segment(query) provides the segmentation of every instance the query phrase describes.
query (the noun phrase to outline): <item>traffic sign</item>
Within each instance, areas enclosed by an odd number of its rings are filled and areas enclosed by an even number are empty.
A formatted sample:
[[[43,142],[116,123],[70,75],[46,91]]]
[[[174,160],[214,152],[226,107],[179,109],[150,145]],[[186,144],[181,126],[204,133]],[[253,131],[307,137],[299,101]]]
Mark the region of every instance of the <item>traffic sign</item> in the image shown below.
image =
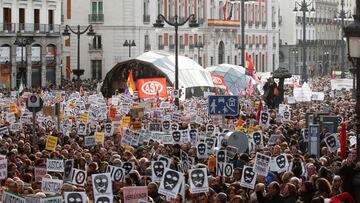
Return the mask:
[[[214,115],[233,116],[237,116],[239,113],[239,101],[238,96],[209,96],[208,99],[208,114],[210,115]]]
[[[33,94],[29,96],[28,96],[26,104],[27,109],[32,112],[37,112],[41,111],[41,110],[43,106],[43,102],[40,96],[36,95],[37,94]]]

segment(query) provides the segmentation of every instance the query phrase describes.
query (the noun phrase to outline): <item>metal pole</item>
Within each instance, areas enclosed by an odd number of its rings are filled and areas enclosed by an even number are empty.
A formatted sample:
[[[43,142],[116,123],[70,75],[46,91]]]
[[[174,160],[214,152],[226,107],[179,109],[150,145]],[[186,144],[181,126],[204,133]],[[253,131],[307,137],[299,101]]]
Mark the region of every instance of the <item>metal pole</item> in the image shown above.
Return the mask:
[[[303,53],[303,81],[306,82],[307,82],[307,76],[306,59],[306,9],[307,11],[306,6],[306,4],[305,0],[303,2],[303,9],[302,7],[303,11],[303,51],[302,49]]]
[[[345,15],[344,6],[344,0],[341,1],[341,6],[342,8],[340,12],[341,22],[341,40],[340,38],[341,45],[340,43],[341,49],[341,68],[340,66],[341,72],[341,78],[345,78],[345,49],[345,44],[343,42],[344,34],[343,30],[344,26],[344,19]]]
[[[22,83],[23,81],[23,68],[24,64],[23,55],[23,48],[24,42],[22,37],[21,39],[21,79],[20,77]],[[25,85],[27,85],[26,83]]]
[[[37,143],[36,128],[36,123],[35,118],[36,120],[36,114],[35,109],[34,107],[32,112],[33,114],[33,130],[32,128],[33,134],[33,146],[35,147]]]
[[[77,86],[79,86],[76,88],[80,88],[81,83],[80,80],[80,35],[81,37],[80,29],[80,25],[78,25],[78,29],[77,34],[78,42],[77,46],[78,44],[77,57],[77,73],[78,71],[77,80],[77,84],[78,82]]]
[[[242,41],[241,48],[241,64],[245,69],[245,41],[244,43],[245,39],[245,17],[244,13],[245,7],[245,0],[241,0],[241,37]]]
[[[129,58],[131,58],[131,44],[129,42]]]
[[[178,16],[175,16],[175,34],[175,90],[178,90],[179,92],[179,96],[180,98],[179,83],[178,85],[179,80],[178,71]],[[175,98],[175,104],[178,108],[179,107],[179,97]]]
[[[358,59],[354,59],[356,64],[356,102],[356,108],[355,106],[356,114],[356,132],[357,146],[356,144],[357,150],[357,161],[360,161],[360,135],[360,96],[360,60]],[[357,13],[357,15],[360,14],[360,13]],[[360,6],[360,5],[358,5],[356,6]]]

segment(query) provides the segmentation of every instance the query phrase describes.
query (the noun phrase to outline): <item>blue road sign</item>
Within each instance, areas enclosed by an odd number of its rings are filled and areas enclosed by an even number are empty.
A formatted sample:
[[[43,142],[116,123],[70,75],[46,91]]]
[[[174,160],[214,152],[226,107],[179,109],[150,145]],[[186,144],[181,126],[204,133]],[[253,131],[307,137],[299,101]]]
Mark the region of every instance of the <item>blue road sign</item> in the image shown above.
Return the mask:
[[[214,115],[233,116],[237,116],[239,113],[239,101],[238,96],[209,96],[208,99],[208,114],[210,115]]]

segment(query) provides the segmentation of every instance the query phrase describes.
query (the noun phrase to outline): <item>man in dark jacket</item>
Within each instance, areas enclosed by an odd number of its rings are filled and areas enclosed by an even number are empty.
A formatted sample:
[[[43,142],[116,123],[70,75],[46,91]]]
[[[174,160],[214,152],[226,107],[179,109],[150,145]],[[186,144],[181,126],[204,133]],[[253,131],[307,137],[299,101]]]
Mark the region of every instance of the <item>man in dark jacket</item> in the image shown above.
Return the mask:
[[[262,194],[259,193],[255,193],[257,194],[257,198],[259,203],[283,203],[284,201],[284,200],[280,193],[280,185],[278,182],[274,181],[273,182],[272,181],[268,187],[268,192],[265,198],[260,195]]]

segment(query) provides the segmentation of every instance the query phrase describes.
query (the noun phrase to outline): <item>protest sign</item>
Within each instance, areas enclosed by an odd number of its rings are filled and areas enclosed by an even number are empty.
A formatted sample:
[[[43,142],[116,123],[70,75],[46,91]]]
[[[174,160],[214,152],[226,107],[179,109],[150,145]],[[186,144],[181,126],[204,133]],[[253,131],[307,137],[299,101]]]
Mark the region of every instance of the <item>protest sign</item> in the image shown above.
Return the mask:
[[[103,144],[104,142],[104,132],[95,132],[96,143],[99,144]]]
[[[1,202],[4,203],[26,203],[25,198],[20,196],[21,195],[17,195],[8,191],[3,191],[2,200]]]
[[[323,92],[312,92],[312,101],[323,101],[325,96]]]
[[[16,121],[15,114],[13,113],[7,113],[6,116],[6,121],[10,123],[15,123]]]
[[[226,163],[217,163],[216,166],[216,175],[219,176],[228,177],[232,177],[233,175],[234,167],[233,169],[233,165],[232,163],[228,163],[224,162]]]
[[[64,197],[65,203],[87,203],[87,196],[85,192],[64,192]]]
[[[47,164],[46,162],[47,167],[47,171],[50,172],[62,172],[60,173],[64,172],[64,161],[62,159],[58,160],[54,159],[47,159]]]
[[[22,126],[20,122],[16,122],[18,123],[12,123],[10,126],[10,131],[15,132],[21,131],[22,130]]]
[[[205,168],[196,168],[198,169],[193,169],[189,171],[189,176],[190,190],[192,194],[197,193],[201,193],[210,191],[209,190],[208,180],[207,169]]]
[[[111,180],[114,181],[124,181],[125,177],[125,170],[123,168],[115,166],[109,165],[107,168],[106,172],[109,173],[110,173]]]
[[[0,137],[2,137],[4,135],[9,135],[9,130],[7,126],[3,126],[5,127],[1,127],[0,130]]]
[[[64,166],[64,181],[71,181],[72,170],[74,166],[74,159],[67,159],[66,161],[65,159]]]
[[[0,162],[0,180],[6,179],[7,177],[7,159],[1,159]]]
[[[163,161],[152,161],[151,164],[152,174],[151,178],[153,182],[159,181],[161,180],[164,173],[166,167],[166,163]]]
[[[264,154],[258,153],[257,152],[255,160],[254,171],[259,175],[265,176],[266,177],[268,175],[270,159],[271,157]]]
[[[331,152],[335,152],[340,146],[338,136],[338,134],[334,134],[336,133],[332,134],[324,138],[324,140],[327,146],[329,151]]]
[[[42,178],[41,191],[45,193],[56,193],[60,194],[61,193],[61,189],[63,182],[62,180],[46,178]]]
[[[93,174],[92,177],[93,193],[95,197],[100,196],[108,195],[112,195],[112,183],[110,175],[110,173],[101,173],[99,174]]]
[[[125,175],[127,175],[134,171],[135,169],[135,163],[133,162],[124,162],[122,163],[122,167],[125,171]]]
[[[87,134],[87,127],[86,123],[80,122],[79,122],[77,126],[77,134],[79,135],[86,136]]]
[[[257,174],[253,169],[253,167],[248,166],[244,166],[243,168],[241,181],[240,182],[240,186],[250,189],[254,189],[256,180]]]
[[[161,155],[159,155],[157,161],[164,161],[166,168],[169,168],[172,162],[172,160],[171,159]]]
[[[181,173],[171,169],[167,168],[166,168],[162,179],[160,182],[158,193],[164,195],[168,197],[175,198],[179,192],[181,184],[182,183],[184,179],[184,175]]]
[[[156,97],[167,98],[166,82],[166,78],[147,78],[145,79],[139,79],[137,80],[138,90],[138,95],[140,99],[147,98]]]
[[[54,136],[49,135],[47,138],[46,146],[45,149],[51,151],[55,151],[57,143],[57,140],[58,138]]]
[[[226,150],[218,150],[216,153],[216,163],[222,163],[226,162]]]
[[[105,128],[105,136],[108,136],[106,137],[111,136],[112,136],[114,132],[114,127],[112,123],[106,123],[105,126],[104,130]]]
[[[270,123],[270,116],[268,112],[266,112],[262,111],[260,115],[260,126],[266,128],[268,128],[270,124],[269,121]]]
[[[71,183],[75,185],[77,185],[84,186],[84,185],[86,181],[87,175],[86,171],[73,168],[72,172],[72,176]]]
[[[167,144],[165,145],[174,144],[175,143],[173,137],[173,135],[167,134],[165,134],[162,138],[162,144]]]
[[[280,154],[280,155],[274,158],[274,164],[276,167],[276,172],[281,173],[287,170],[287,169],[289,165],[286,154]]]
[[[36,166],[34,170],[35,176],[35,181],[41,181],[43,176],[45,176],[47,173],[47,169],[45,168],[37,167]]]
[[[94,146],[96,145],[96,137],[94,136],[85,136],[84,139],[84,145],[85,147]]]
[[[206,143],[202,142],[199,142],[197,145],[197,158],[200,159],[206,159],[208,156],[207,147]]]
[[[105,195],[103,196],[97,196],[93,199],[95,199],[95,202],[93,203],[113,203],[113,196],[111,195]]]
[[[40,203],[63,203],[63,200],[62,196],[56,196],[52,197],[48,197],[42,198],[40,199]]]
[[[122,188],[123,190],[124,203],[138,203],[139,200],[145,200],[147,201],[148,194],[148,190],[146,186],[137,186],[133,187],[126,187]]]
[[[333,79],[330,81],[331,85],[331,90],[340,90],[344,89],[349,90],[353,89],[352,80],[353,79]]]

